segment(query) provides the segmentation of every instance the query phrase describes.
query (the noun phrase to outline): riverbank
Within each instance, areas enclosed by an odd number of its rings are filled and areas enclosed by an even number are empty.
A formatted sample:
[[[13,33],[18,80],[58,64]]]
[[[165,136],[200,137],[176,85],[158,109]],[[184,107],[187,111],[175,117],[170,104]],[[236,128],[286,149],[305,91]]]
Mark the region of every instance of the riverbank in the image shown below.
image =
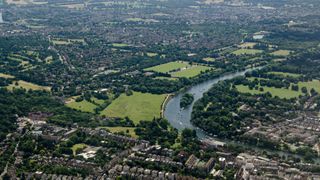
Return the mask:
[[[164,114],[165,108],[170,99],[175,95],[173,94],[168,94],[164,100],[161,106],[160,115],[161,118],[164,118]]]

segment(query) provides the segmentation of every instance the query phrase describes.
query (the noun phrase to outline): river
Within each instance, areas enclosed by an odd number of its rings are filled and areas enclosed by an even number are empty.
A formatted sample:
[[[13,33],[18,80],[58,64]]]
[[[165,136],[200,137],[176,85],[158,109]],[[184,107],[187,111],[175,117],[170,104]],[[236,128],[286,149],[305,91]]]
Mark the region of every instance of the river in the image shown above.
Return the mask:
[[[200,83],[189,88],[185,91],[178,93],[169,100],[166,105],[164,113],[164,117],[169,121],[172,126],[176,128],[180,131],[186,128],[195,129],[199,138],[203,139],[207,137],[204,132],[200,129],[192,125],[191,120],[191,116],[194,103],[198,100],[203,97],[203,94],[209,90],[213,85],[219,83],[217,82],[232,79],[238,76],[243,76],[246,72],[254,70],[252,69],[248,69],[246,70],[228,74]],[[189,93],[194,95],[194,100],[191,105],[184,109],[180,108],[180,101],[182,97],[185,93]]]

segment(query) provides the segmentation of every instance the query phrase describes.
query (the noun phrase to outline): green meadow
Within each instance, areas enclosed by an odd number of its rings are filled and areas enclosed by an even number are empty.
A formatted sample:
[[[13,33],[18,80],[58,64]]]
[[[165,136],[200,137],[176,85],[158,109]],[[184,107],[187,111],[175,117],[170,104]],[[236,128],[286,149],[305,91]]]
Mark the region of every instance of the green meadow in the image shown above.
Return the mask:
[[[278,56],[286,56],[290,55],[291,51],[287,50],[279,50],[272,52],[271,55]]]
[[[108,117],[118,117],[123,118],[127,116],[128,117],[133,120],[135,124],[137,124],[142,120],[151,120],[155,117],[160,117],[161,106],[166,96],[165,94],[161,95],[152,94],[148,93],[133,92],[133,95],[129,96],[125,95],[127,94],[122,94],[116,99],[105,109],[101,112],[101,115],[105,115]]]
[[[88,100],[84,100],[80,102],[78,102],[74,101],[66,104],[66,106],[71,108],[74,109],[81,111],[86,112],[94,113],[95,108],[97,108],[97,106],[96,105],[92,103],[87,101]]]
[[[262,50],[252,49],[239,49],[237,50],[231,53],[233,53],[233,54],[238,56],[239,55],[254,55],[259,54],[263,52]]]
[[[242,93],[259,94],[264,94],[267,92],[271,93],[273,97],[277,96],[280,98],[282,98],[289,99],[298,97],[304,94],[300,91],[294,91],[289,88],[290,89],[278,88],[270,87],[260,86],[263,87],[264,91],[257,90],[253,89],[251,91],[248,86],[242,85],[237,85],[236,87],[238,91]]]
[[[287,77],[299,77],[302,75],[294,73],[279,72],[276,72],[272,71],[274,72],[270,72],[267,74],[271,74]]]
[[[320,81],[318,80],[312,80],[314,81],[302,82],[298,82],[298,84],[299,88],[306,87],[308,90],[309,92],[313,87],[313,89],[319,93],[320,93]]]
[[[51,88],[46,86],[42,86],[28,82],[20,80],[18,81],[13,81],[13,83],[8,86],[7,85],[7,89],[11,90],[15,88],[17,89],[18,88],[22,88],[28,90],[43,90],[50,91],[51,89]]]
[[[192,65],[187,62],[181,61],[174,61],[176,62],[171,62],[159,65],[144,69],[146,71],[152,71],[164,73],[170,73],[173,78],[179,78],[183,77],[188,78],[194,77],[198,75],[202,72],[212,69],[210,67],[203,65],[192,64]],[[163,78],[161,79],[166,79],[170,80],[167,78]]]

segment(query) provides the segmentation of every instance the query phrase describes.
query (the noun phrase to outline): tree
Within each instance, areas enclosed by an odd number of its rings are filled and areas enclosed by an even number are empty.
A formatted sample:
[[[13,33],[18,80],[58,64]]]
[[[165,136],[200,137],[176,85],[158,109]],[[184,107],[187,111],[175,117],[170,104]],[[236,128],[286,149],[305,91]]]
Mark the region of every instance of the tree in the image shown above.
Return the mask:
[[[308,92],[308,91],[306,87],[302,87],[301,90],[303,93],[307,94]]]

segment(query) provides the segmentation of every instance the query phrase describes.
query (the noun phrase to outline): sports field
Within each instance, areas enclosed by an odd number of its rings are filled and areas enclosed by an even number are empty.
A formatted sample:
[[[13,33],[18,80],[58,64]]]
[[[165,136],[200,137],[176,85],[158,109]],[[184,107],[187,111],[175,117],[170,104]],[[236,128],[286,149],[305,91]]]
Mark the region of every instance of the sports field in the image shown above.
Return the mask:
[[[148,93],[133,92],[133,95],[129,96],[125,95],[127,94],[122,94],[116,99],[105,109],[101,112],[101,115],[105,115],[108,117],[118,117],[123,118],[127,116],[134,121],[135,124],[142,120],[151,120],[155,117],[160,117],[161,106],[166,96],[165,94],[161,95],[157,95]]]
[[[159,65],[144,69],[146,71],[152,71],[164,73],[167,73],[171,71],[183,68],[185,68],[190,65],[189,64],[188,62],[180,61],[174,61],[176,62],[171,62]]]
[[[198,75],[202,72],[206,72],[204,71],[208,70],[212,68],[206,66],[202,66],[198,65],[200,66],[193,66],[184,70],[179,71],[172,73],[171,72],[172,77],[184,77],[188,78],[197,76]]]

